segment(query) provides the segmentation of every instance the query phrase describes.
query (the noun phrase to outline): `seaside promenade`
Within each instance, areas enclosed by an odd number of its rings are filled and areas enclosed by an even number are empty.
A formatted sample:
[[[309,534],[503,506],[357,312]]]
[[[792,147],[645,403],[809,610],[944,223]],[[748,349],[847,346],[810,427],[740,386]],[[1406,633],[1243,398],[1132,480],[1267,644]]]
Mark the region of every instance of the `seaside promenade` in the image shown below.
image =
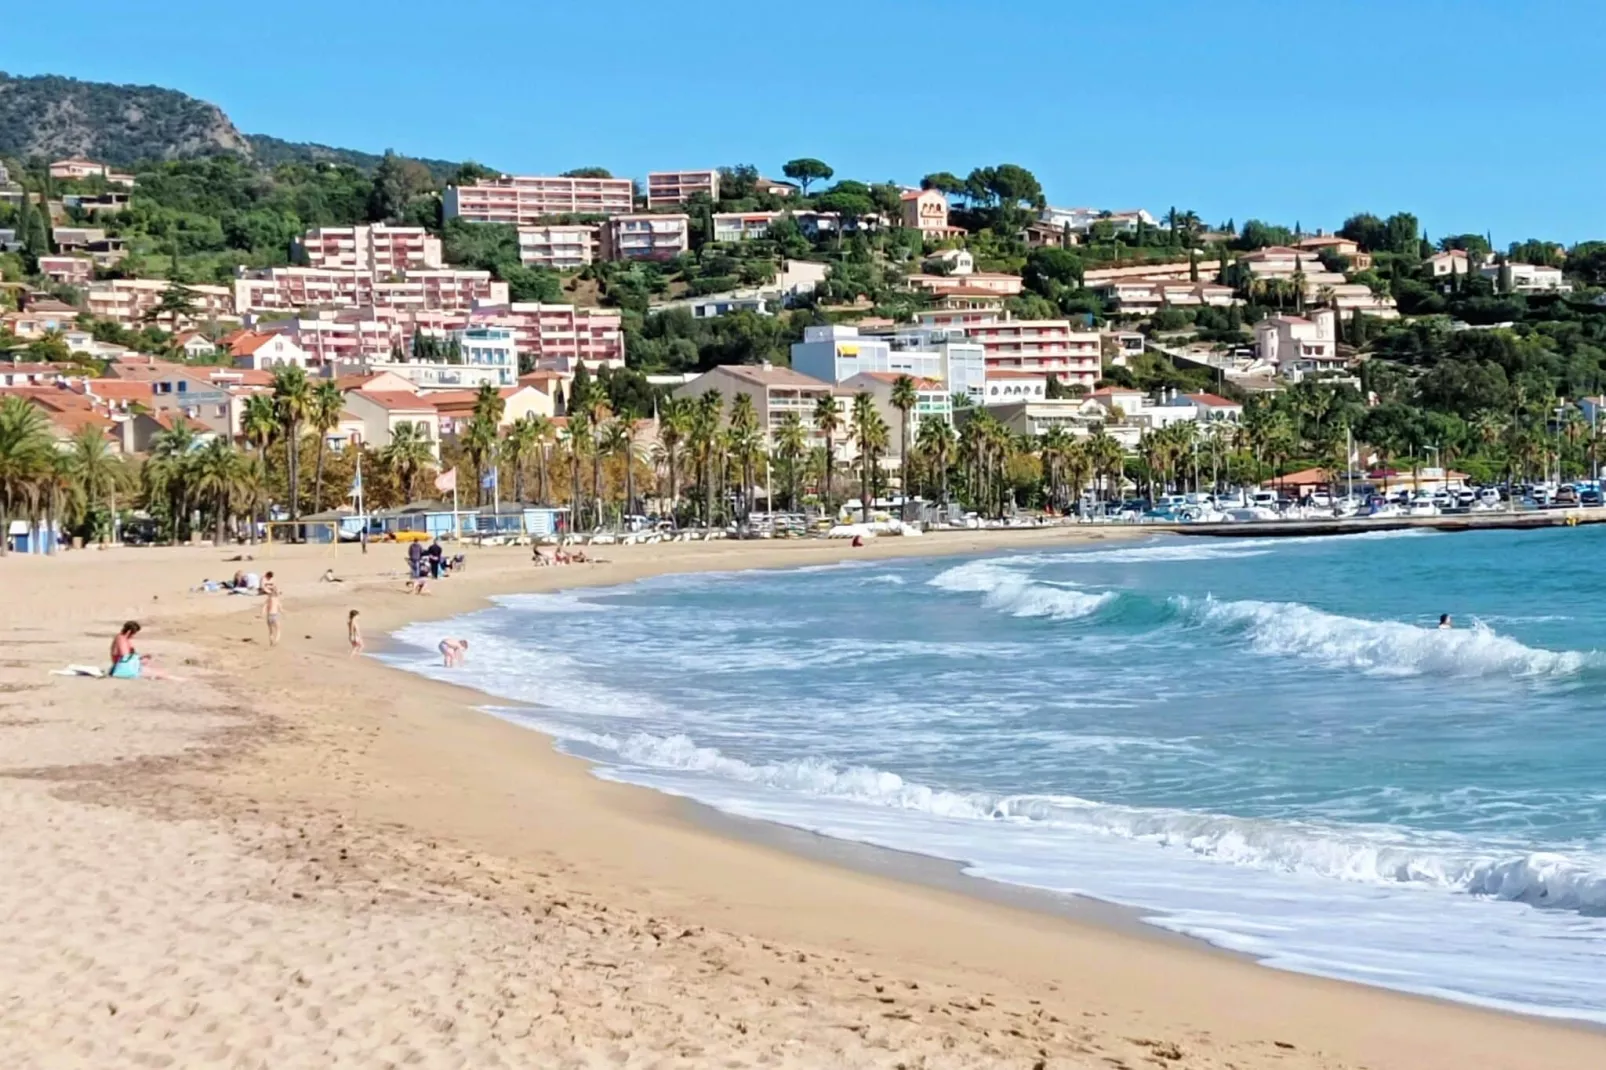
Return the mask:
[[[923,868],[888,854],[855,868],[788,851],[761,830],[735,837],[670,797],[599,780],[536,734],[474,711],[479,695],[347,656],[345,617],[358,608],[372,649],[400,624],[469,612],[491,594],[623,582],[667,572],[821,564],[852,557],[1036,549],[1152,533],[1135,528],[968,533],[876,541],[858,551],[842,542],[678,544],[600,548],[607,564],[533,569],[525,549],[470,551],[469,569],[421,597],[404,593],[399,547],[262,547],[249,568],[274,571],[284,594],[284,643],[268,649],[259,599],[189,592],[240,567],[233,548],[123,549],[1,559],[0,775],[0,932],[9,961],[0,978],[0,1048],[17,1067],[1005,1067],[1224,1070],[1556,1070],[1606,1064],[1606,1034],[1277,971],[1127,922],[1117,910],[1047,910],[922,879]],[[49,675],[67,663],[103,664],[111,635],[125,618],[144,623],[138,646],[183,681],[110,681]]]

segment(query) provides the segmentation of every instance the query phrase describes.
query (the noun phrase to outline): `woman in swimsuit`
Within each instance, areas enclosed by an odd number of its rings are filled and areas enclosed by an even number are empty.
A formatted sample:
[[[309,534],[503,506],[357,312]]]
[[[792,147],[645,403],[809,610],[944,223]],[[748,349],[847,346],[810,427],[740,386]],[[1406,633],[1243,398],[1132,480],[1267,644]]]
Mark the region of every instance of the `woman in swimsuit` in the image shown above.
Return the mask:
[[[112,642],[110,651],[112,661],[108,676],[117,679],[133,679],[143,677],[155,679],[168,679],[167,674],[154,666],[148,656],[143,658],[134,648],[133,637],[140,632],[142,626],[136,621],[126,621]]]

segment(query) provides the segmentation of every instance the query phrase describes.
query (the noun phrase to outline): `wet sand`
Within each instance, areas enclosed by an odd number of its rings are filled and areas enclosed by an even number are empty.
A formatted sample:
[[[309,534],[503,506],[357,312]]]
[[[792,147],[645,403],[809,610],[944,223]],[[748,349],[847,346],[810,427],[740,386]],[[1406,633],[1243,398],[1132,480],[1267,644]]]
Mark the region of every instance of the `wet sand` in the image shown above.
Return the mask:
[[[212,548],[92,551],[0,562],[0,773],[0,898],[8,967],[0,973],[0,1046],[17,1066],[688,1067],[721,1066],[1338,1068],[1559,1068],[1606,1064],[1606,1037],[1583,1027],[1485,1011],[1268,969],[1132,923],[1127,912],[976,885],[944,864],[747,826],[652,792],[601,780],[538,734],[473,710],[481,695],[346,656],[345,611],[356,607],[372,640],[407,622],[467,612],[492,593],[623,582],[660,572],[817,564],[846,557],[1050,547],[1072,536],[1047,530],[878,541],[857,552],[841,544],[727,543],[598,548],[609,564],[535,570],[525,550],[471,551],[471,569],[421,597],[403,593],[399,547],[278,548],[251,567],[276,570],[285,594],[284,644],[267,649],[259,599],[186,593],[190,585],[240,568]],[[65,662],[103,663],[111,633],[128,616],[147,622],[139,646],[187,682],[87,680],[47,675]],[[316,582],[331,564],[347,583]]]

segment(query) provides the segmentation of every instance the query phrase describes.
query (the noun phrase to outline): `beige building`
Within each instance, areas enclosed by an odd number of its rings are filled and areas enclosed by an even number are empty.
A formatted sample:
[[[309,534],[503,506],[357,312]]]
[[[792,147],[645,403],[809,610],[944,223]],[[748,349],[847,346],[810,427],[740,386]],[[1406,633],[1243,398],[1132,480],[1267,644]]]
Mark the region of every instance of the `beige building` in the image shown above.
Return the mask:
[[[599,226],[592,224],[547,224],[537,226],[521,227],[517,230],[520,260],[524,265],[562,271],[579,269],[591,264],[599,255],[598,247],[600,242]]]
[[[719,199],[720,185],[720,172],[716,169],[655,172],[648,173],[647,194],[647,208],[652,211],[676,207],[684,203],[695,194],[703,193],[716,203]]]
[[[777,433],[789,414],[796,413],[810,433],[811,444],[823,446],[823,438],[815,428],[813,413],[820,397],[837,398],[834,385],[787,368],[764,364],[760,365],[722,365],[698,376],[674,391],[675,396],[695,399],[712,389],[723,395],[726,418],[737,395],[748,395],[751,399],[767,444],[773,445]],[[851,456],[840,442],[837,447],[838,457]],[[838,433],[838,438],[846,438],[845,433]]]
[[[965,229],[949,225],[949,205],[946,195],[937,190],[908,190],[901,195],[901,224],[904,228],[919,230],[925,238],[937,240],[965,234]]]
[[[439,459],[439,416],[433,402],[408,389],[372,389],[373,384],[366,385],[346,391],[346,411],[362,424],[361,441],[380,449],[390,444],[394,430],[404,424],[413,425],[430,444],[432,455]]]
[[[1337,316],[1333,310],[1324,308],[1313,311],[1308,317],[1284,316],[1267,317],[1255,326],[1255,342],[1258,360],[1274,367],[1282,377],[1295,381],[1314,375],[1342,371],[1347,363],[1337,352]]]
[[[684,214],[636,214],[610,217],[601,227],[601,252],[604,259],[612,261],[631,260],[668,261],[690,250],[690,217]]]
[[[506,428],[527,416],[533,415],[551,418],[556,415],[555,400],[551,392],[538,388],[535,384],[521,383],[498,391],[505,407],[498,428]],[[440,435],[443,439],[460,436],[467,428],[473,417],[478,397],[478,390],[432,392],[427,399],[436,408]]]

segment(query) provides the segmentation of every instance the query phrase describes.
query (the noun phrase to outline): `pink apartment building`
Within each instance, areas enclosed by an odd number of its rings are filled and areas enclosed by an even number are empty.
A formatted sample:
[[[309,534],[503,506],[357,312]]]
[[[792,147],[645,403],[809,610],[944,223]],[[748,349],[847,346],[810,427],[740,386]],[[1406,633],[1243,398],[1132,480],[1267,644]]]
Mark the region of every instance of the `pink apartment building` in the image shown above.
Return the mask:
[[[608,216],[634,212],[634,184],[628,179],[545,176],[502,176],[468,185],[448,187],[444,195],[444,214],[446,218],[460,218],[472,222],[501,223],[516,226],[529,226],[556,215],[585,215]]]
[[[174,284],[167,280],[138,278],[108,280],[92,283],[85,294],[85,307],[91,316],[112,320],[126,326],[140,326],[160,302],[162,297]],[[232,291],[226,286],[196,284],[185,284],[184,288],[196,310],[194,317],[181,317],[177,324],[164,319],[159,325],[166,329],[181,329],[209,321],[236,318]]]
[[[398,281],[379,281],[366,270],[330,270],[294,267],[269,269],[237,278],[234,285],[234,303],[238,313],[293,310],[315,307],[370,307],[427,310],[471,309],[476,302],[505,303],[508,299],[507,283],[493,280],[489,272],[445,269],[402,272]]]
[[[671,208],[684,204],[693,194],[704,193],[714,202],[719,201],[720,172],[716,169],[683,171],[653,172],[648,173],[647,206],[650,210]]]
[[[444,266],[440,239],[431,236],[423,227],[402,227],[378,224],[369,226],[327,227],[309,229],[299,243],[311,268],[367,271],[377,275],[393,275],[412,270],[438,269]]]
[[[375,317],[397,323],[404,353],[410,348],[413,335],[420,330],[441,336],[470,327],[503,327],[512,331],[517,352],[532,359],[536,368],[570,374],[583,362],[590,371],[623,367],[625,350],[620,313],[614,310],[528,302],[483,304],[470,311],[374,309]]]
[[[966,336],[983,346],[987,373],[1002,372],[1033,372],[1057,376],[1068,384],[1079,383],[1091,388],[1101,375],[1100,337],[1096,331],[1074,331],[1067,320],[1002,320],[965,327]]]
[[[690,247],[690,217],[684,214],[642,214],[614,216],[601,225],[601,251],[605,260],[670,260],[688,251]]]
[[[403,345],[403,334],[399,320],[382,318],[373,308],[318,312],[275,324],[271,329],[285,335],[306,353],[309,365],[344,364],[386,360]]]

